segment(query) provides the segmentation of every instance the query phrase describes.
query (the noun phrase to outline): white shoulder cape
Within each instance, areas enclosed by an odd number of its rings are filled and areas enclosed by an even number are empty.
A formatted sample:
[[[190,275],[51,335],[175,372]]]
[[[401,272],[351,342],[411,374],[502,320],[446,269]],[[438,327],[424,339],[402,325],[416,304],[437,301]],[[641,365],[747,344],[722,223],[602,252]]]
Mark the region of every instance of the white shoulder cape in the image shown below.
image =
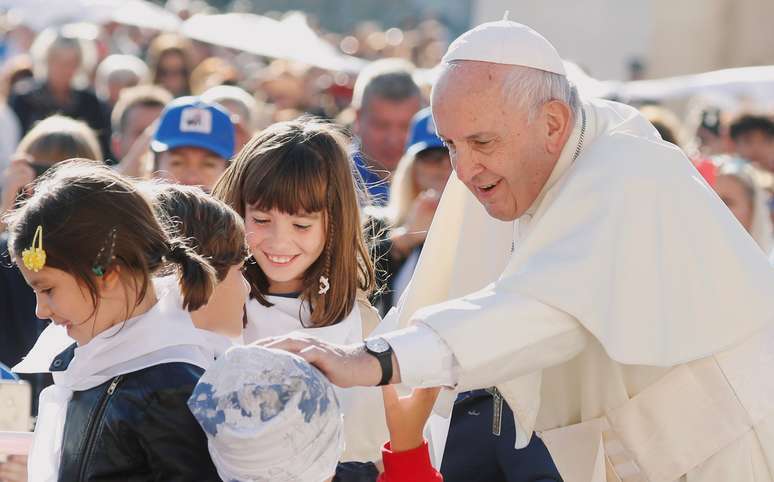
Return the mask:
[[[764,254],[678,148],[659,139],[651,125],[632,108],[605,100],[583,104],[589,120],[583,151],[533,207],[534,213],[529,232],[508,262],[507,254],[512,238],[511,224],[492,219],[453,174],[446,188],[410,287],[399,305],[399,326],[408,326],[416,309],[464,295],[499,279],[498,286],[530,297],[570,314],[597,338],[610,357],[619,363],[654,366],[671,366],[703,357],[733,345],[774,321],[774,274]]]

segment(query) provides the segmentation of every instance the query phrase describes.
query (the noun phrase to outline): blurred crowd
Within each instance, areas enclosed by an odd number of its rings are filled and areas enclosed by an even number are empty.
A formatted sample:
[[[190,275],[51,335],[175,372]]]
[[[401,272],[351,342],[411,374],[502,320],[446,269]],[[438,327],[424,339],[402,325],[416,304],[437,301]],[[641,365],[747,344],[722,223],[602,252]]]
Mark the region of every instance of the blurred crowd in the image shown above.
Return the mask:
[[[267,56],[190,38],[182,34],[114,22],[36,26],[10,9],[0,17],[0,213],[10,209],[34,179],[58,162],[72,158],[99,159],[123,175],[200,186],[210,193],[234,156],[257,134],[274,123],[313,115],[346,128],[353,167],[366,195],[360,202],[368,222],[367,237],[375,264],[378,290],[371,300],[382,316],[395,305],[410,279],[451,169],[448,151],[436,134],[428,106],[434,71],[450,40],[447,28],[437,20],[427,19],[406,30],[365,22],[347,34],[326,32],[307,19],[318,40],[327,44],[339,59],[357,60],[339,70],[303,63],[296,58]],[[686,152],[709,185],[713,188],[765,253],[772,251],[772,221],[774,217],[774,119],[771,112],[705,104],[695,109],[669,110],[664,104],[637,105],[664,138]],[[29,351],[46,324],[34,314],[34,293],[24,285],[0,276],[0,363],[12,367]],[[172,11],[182,21],[218,12],[187,7]],[[184,112],[191,105],[213,114],[208,118],[190,118]],[[28,377],[38,391],[48,383],[42,374]],[[7,239],[1,238],[0,252],[7,251]]]

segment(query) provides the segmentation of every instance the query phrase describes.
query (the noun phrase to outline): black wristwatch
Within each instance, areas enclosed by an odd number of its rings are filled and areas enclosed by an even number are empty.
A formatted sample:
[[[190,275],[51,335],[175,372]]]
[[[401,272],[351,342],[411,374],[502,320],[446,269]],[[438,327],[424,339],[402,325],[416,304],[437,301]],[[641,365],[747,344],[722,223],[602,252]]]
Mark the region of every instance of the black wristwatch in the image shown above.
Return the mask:
[[[389,384],[393,374],[393,366],[392,359],[393,349],[385,339],[381,338],[373,338],[365,340],[365,351],[377,358],[380,364],[382,372],[382,377],[378,385],[381,386]]]

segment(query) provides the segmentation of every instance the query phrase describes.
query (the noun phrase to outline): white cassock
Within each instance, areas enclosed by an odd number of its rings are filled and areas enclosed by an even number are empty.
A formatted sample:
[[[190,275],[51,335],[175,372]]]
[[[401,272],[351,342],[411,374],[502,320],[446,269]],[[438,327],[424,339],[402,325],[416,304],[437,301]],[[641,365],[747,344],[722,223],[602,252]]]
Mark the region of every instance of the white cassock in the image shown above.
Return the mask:
[[[632,107],[600,100],[583,103],[586,127],[581,114],[552,174],[533,205],[514,223],[493,220],[454,175],[447,186],[414,276],[396,311],[384,324],[407,328],[385,335],[397,354],[403,381],[410,386],[453,386],[456,392],[497,385],[513,411],[517,425],[517,447],[525,446],[533,430],[543,439],[566,482],[610,481],[774,481],[774,273],[762,252],[678,148],[661,140],[653,127]],[[449,417],[454,391],[443,391],[435,410]],[[439,464],[446,433],[442,428],[433,432],[435,463]]]
[[[337,324],[318,328],[306,328],[300,320],[307,322],[310,316],[309,305],[299,299],[276,296],[267,296],[267,300],[274,305],[266,308],[253,298],[245,305],[248,323],[244,331],[244,342],[248,344],[260,339],[275,336],[283,336],[295,333],[307,336],[313,336],[334,344],[360,344],[379,321],[377,312],[366,302],[357,301],[349,315]],[[355,461],[364,462],[381,460],[381,447],[389,438],[385,418],[381,389],[377,387],[358,387],[346,388],[334,387],[344,416],[345,450],[341,458],[342,462]],[[363,313],[368,309],[372,313]]]

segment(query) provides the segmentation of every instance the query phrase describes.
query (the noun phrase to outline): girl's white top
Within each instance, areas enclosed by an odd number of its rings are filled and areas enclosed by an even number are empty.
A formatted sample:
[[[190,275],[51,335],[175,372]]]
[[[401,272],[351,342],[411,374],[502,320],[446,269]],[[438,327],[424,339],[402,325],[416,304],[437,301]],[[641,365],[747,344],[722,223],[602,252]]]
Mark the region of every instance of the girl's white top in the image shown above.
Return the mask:
[[[147,312],[104,331],[83,346],[78,346],[66,370],[52,373],[55,384],[44,389],[40,396],[39,414],[28,464],[29,481],[57,481],[62,448],[62,441],[68,404],[74,391],[84,391],[102,384],[118,376],[160,364],[175,362],[187,363],[206,368],[212,360],[212,354],[201,335],[191,324],[190,316],[179,308],[173,290],[159,291],[159,302]],[[42,337],[25,360],[29,365],[50,363],[53,357],[49,357],[54,348],[66,342],[66,332],[61,328],[52,325]]]

